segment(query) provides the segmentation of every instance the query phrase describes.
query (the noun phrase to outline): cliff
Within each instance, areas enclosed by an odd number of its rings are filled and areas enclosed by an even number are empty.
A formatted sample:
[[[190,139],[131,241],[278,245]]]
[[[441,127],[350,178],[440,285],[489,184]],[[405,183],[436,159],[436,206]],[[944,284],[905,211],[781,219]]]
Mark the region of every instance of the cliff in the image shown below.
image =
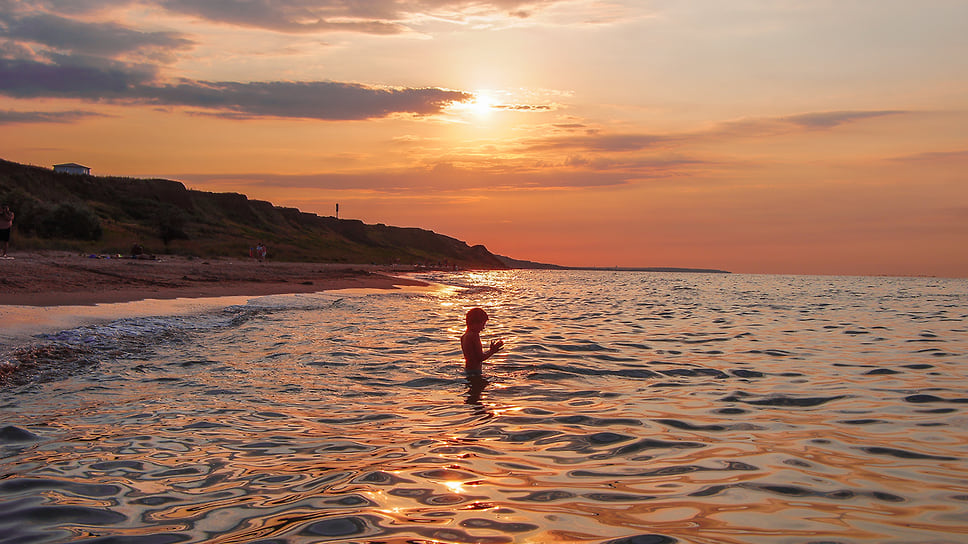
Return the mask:
[[[209,257],[248,255],[251,247],[262,241],[269,246],[271,259],[284,261],[422,264],[479,268],[506,268],[506,264],[481,245],[471,246],[460,240],[423,229],[366,224],[360,221],[324,217],[251,199],[239,193],[214,193],[187,189],[182,183],[170,180],[109,177],[56,173],[48,169],[0,160],[0,202],[7,204],[16,213],[14,246],[23,249],[71,249],[103,253],[129,253],[133,244],[140,243],[149,254],[162,252]]]

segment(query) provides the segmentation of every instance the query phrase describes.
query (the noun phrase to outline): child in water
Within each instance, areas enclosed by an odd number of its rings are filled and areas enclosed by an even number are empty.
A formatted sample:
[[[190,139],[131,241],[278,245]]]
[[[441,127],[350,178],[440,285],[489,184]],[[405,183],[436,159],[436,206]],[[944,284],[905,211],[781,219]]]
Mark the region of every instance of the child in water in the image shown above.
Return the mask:
[[[466,313],[466,330],[461,337],[461,345],[465,363],[466,374],[481,375],[483,362],[503,348],[503,340],[492,341],[488,350],[484,351],[480,337],[488,319],[487,313],[482,308],[473,308]]]

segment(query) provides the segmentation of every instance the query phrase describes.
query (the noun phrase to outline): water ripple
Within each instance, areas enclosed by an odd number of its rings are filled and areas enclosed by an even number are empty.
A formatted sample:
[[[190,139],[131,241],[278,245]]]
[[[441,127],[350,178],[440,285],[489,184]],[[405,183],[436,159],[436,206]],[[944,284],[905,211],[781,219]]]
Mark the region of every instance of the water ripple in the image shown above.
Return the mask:
[[[0,391],[3,425],[0,429],[0,542],[183,542],[570,542],[624,544],[691,542],[959,542],[968,537],[964,522],[968,499],[967,419],[968,293],[962,283],[918,278],[822,278],[574,272],[514,271],[431,276],[461,289],[368,296],[307,295],[267,298],[194,316],[120,319],[35,339],[0,355],[29,370]],[[460,373],[461,316],[471,306],[484,306],[492,314],[484,339],[505,338],[509,348],[491,361],[486,379],[468,380]]]

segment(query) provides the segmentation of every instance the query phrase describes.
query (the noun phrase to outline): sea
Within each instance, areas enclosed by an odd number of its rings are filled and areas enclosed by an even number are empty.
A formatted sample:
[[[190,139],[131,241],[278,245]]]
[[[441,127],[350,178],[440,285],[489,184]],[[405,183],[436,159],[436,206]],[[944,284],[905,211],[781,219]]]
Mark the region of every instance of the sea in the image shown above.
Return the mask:
[[[22,365],[18,380],[0,390],[0,543],[94,542],[99,543],[529,543],[558,542],[632,544],[701,543],[968,543],[968,280],[906,277],[841,277],[600,271],[416,272],[428,288],[142,302],[54,308],[0,307],[0,365]],[[490,316],[483,340],[504,339],[506,348],[487,362],[483,379],[464,376],[459,341],[467,309],[482,306]]]

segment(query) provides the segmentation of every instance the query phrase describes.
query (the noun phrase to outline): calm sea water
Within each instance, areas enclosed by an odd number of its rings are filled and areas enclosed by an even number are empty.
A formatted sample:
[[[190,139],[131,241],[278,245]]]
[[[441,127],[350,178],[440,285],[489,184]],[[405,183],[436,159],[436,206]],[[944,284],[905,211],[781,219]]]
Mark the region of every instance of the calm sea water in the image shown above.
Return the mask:
[[[58,331],[4,348],[4,358],[47,363],[52,371],[0,392],[0,542],[295,542],[930,543],[968,543],[968,281],[951,279],[769,276],[595,272],[510,271],[419,276],[449,286],[419,292],[329,293],[264,297],[169,315],[131,315]],[[486,367],[486,381],[470,382],[462,375],[459,344],[464,311],[481,305],[492,315],[483,339],[504,338],[508,347]]]

